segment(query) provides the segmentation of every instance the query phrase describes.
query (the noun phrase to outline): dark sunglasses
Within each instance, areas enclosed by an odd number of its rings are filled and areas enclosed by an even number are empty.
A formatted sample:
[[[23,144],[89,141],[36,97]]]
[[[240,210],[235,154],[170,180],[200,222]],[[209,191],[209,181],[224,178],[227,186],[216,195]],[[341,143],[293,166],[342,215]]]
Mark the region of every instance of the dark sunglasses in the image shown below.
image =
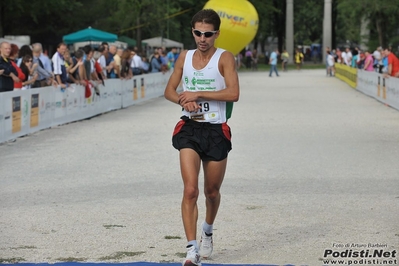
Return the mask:
[[[206,36],[204,37],[207,38],[211,37],[219,31],[210,31],[204,32],[194,29],[193,32],[197,37],[201,37],[202,35]]]

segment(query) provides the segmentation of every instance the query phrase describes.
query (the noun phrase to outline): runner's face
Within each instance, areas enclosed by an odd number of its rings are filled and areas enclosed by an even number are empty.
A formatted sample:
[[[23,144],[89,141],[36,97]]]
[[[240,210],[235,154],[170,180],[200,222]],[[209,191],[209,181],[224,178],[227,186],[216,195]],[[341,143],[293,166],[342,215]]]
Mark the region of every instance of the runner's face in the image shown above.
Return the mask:
[[[198,35],[194,34],[194,30],[197,30],[203,32],[210,32],[215,31],[213,25],[200,22],[196,22],[198,23],[195,23],[195,27],[192,31],[193,36],[197,45],[198,50],[205,52],[215,45],[213,44],[219,35],[221,33],[218,31],[210,37],[205,37],[205,34],[201,34],[201,36],[196,36]]]

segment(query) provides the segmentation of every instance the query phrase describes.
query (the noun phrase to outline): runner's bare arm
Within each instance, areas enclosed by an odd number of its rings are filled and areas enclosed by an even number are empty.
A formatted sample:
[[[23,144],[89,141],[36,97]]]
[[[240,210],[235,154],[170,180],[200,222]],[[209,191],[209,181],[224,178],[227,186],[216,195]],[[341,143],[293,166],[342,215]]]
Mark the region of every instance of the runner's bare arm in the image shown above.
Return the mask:
[[[234,102],[238,101],[239,97],[239,86],[238,75],[236,69],[234,55],[226,50],[221,56],[219,63],[219,70],[222,76],[225,78],[226,88],[222,90],[218,91],[209,91],[187,92],[189,91],[184,92],[179,95],[180,104],[184,104],[188,102],[197,101],[198,99],[209,100],[223,101],[230,102]]]
[[[164,97],[168,100],[177,104],[181,104],[179,102],[179,96],[176,90],[177,90],[181,80],[183,72],[183,67],[187,51],[188,50],[183,50],[185,51],[182,51],[175,63],[175,64],[173,72],[170,77],[165,89],[164,93]]]

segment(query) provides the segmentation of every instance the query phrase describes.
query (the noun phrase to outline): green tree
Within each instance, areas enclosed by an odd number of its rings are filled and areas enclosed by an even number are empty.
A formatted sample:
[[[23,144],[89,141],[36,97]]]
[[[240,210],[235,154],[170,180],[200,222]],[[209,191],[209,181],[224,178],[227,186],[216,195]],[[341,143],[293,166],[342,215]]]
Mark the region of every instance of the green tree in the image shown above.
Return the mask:
[[[28,35],[35,36],[32,41],[38,41],[41,39],[47,39],[52,38],[56,42],[61,40],[55,36],[68,33],[67,29],[73,24],[75,12],[83,5],[78,1],[61,0],[55,1],[37,0],[33,1],[25,0],[16,0],[12,1],[0,1],[0,15],[1,19],[0,24],[0,36],[7,35]]]
[[[323,26],[324,6],[324,1],[316,0],[294,0],[294,42],[297,44],[301,44],[322,43]]]
[[[337,38],[344,40],[350,40],[356,42],[360,42],[360,24],[362,19],[368,20],[370,30],[369,47],[386,46],[399,41],[397,32],[399,27],[399,0],[381,0],[377,1],[373,0],[335,0],[338,1],[337,7],[338,11],[337,20]]]
[[[255,47],[257,47],[259,42],[261,49],[262,54],[264,54],[264,47],[266,46],[269,36],[275,35],[272,33],[277,32],[273,26],[276,25],[273,21],[273,13],[281,13],[281,10],[274,6],[273,0],[250,0],[250,1],[257,11],[258,15],[259,21],[258,31],[253,41]]]

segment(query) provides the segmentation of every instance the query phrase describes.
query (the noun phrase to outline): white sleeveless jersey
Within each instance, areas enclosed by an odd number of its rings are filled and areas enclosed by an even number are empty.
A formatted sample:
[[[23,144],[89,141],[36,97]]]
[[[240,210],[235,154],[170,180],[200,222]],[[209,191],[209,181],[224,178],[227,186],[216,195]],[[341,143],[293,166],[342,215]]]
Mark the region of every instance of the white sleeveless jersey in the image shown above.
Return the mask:
[[[225,50],[218,48],[206,66],[202,69],[198,70],[193,67],[193,55],[196,50],[188,50],[185,59],[183,70],[182,80],[183,90],[186,91],[218,91],[226,88],[224,77],[219,73],[218,63],[221,55]],[[197,102],[202,108],[196,112],[188,112],[184,110],[182,112],[183,115],[189,117],[189,118],[199,122],[209,122],[215,124],[227,122],[231,115],[233,104],[232,102],[216,101],[204,100],[200,100]]]

